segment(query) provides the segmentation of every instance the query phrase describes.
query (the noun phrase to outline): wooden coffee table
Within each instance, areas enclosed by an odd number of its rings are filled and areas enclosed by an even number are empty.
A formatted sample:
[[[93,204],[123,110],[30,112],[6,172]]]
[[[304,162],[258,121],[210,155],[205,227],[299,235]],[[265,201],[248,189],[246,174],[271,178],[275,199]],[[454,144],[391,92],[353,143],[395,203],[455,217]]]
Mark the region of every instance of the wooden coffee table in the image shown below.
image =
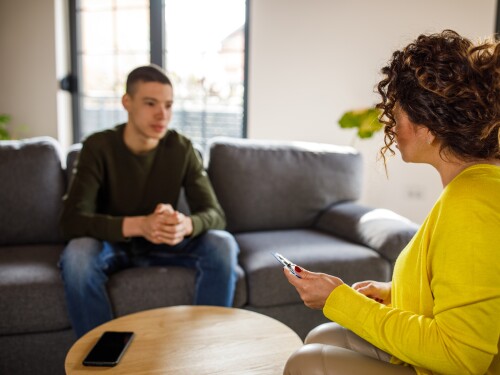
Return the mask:
[[[92,330],[78,340],[66,355],[65,368],[67,374],[86,374],[104,372],[111,374],[251,374],[281,375],[286,361],[291,354],[302,345],[302,341],[295,332],[281,322],[261,314],[242,309],[206,306],[175,306],[144,311],[115,319]],[[102,333],[107,330],[114,331],[135,331],[135,337],[120,363],[114,367],[88,367],[82,365],[82,361]]]

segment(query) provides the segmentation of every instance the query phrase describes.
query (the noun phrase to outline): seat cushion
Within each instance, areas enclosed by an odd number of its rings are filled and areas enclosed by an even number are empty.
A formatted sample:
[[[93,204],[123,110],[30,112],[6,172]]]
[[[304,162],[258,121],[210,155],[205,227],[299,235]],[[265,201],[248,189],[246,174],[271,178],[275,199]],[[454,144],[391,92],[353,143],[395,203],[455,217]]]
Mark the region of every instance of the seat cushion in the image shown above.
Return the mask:
[[[148,268],[133,268],[124,270],[112,275],[107,286],[116,316],[120,316],[148,309],[178,305],[191,305],[193,302],[195,283],[195,270],[179,267],[150,267]],[[238,280],[235,293],[234,307],[242,307],[246,301],[246,285],[242,268],[238,267]]]
[[[6,334],[40,332],[64,329],[70,327],[66,309],[63,286],[57,265],[63,245],[27,245],[25,246],[6,246],[1,248],[0,253],[0,309],[2,318],[0,320],[0,335]]]
[[[273,257],[272,252],[279,252],[293,262],[311,271],[328,273],[339,277],[346,283],[351,284],[357,281],[370,279],[374,280],[387,281],[390,277],[390,263],[373,250],[367,247],[349,242],[322,232],[306,229],[295,230],[273,231],[237,234],[236,239],[241,248],[240,262],[247,276],[248,292],[248,304],[258,307],[264,307],[281,305],[300,302],[300,298],[295,289],[288,282],[283,274],[282,265]]]
[[[362,163],[360,154],[352,147],[302,142],[287,142],[221,138],[217,138],[211,142],[208,169],[208,173],[214,189],[227,218],[227,229],[234,233],[263,230],[289,229],[311,227],[321,212],[335,202],[358,199],[361,193]]]
[[[0,321],[0,335],[22,333],[47,332],[69,328],[70,324],[67,313],[62,280],[57,266],[63,245],[41,245],[39,246],[11,246],[3,247],[0,252],[0,309],[2,317]],[[108,285],[108,290],[116,315],[119,316],[147,309],[183,304],[192,304],[195,281],[195,270],[177,267],[151,267],[149,268],[133,268],[120,271],[111,276]],[[247,289],[242,269],[238,267],[238,281],[235,294],[234,306],[239,307],[243,306],[247,300],[246,293]]]

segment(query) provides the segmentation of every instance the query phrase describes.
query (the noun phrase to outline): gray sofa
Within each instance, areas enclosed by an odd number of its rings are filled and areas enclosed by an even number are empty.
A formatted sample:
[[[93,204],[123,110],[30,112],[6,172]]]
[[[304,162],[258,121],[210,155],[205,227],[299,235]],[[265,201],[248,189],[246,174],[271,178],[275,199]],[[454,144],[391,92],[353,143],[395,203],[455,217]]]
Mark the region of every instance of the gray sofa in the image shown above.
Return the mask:
[[[308,269],[337,275],[348,283],[366,279],[389,280],[394,260],[416,231],[417,225],[390,211],[357,205],[361,190],[362,162],[360,154],[352,148],[310,143],[261,141],[220,138],[213,140],[204,158],[208,174],[227,217],[228,228],[235,236],[240,246],[239,275],[234,306],[266,314],[287,324],[302,337],[313,327],[325,321],[320,311],[312,311],[305,307],[294,290],[283,277],[281,267],[271,254],[275,250]],[[0,374],[63,374],[65,354],[75,340],[67,315],[62,285],[57,264],[64,244],[58,228],[61,199],[68,185],[69,175],[78,153],[78,145],[74,146],[66,156],[62,155],[57,142],[47,136],[17,141],[0,141]],[[119,316],[150,308],[192,303],[194,272],[183,268],[156,267],[151,269],[130,269],[119,272],[110,278],[109,290],[115,312]]]

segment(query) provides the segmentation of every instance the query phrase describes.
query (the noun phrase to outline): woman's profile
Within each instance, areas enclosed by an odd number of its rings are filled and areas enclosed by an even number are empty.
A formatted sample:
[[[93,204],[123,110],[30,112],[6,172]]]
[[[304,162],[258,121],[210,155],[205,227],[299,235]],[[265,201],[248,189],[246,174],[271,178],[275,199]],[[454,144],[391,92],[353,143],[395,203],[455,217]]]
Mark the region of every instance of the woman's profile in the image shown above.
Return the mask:
[[[378,86],[385,136],[381,154],[384,161],[398,150],[404,162],[429,164],[440,174],[443,191],[414,237],[398,256],[391,282],[362,281],[348,287],[338,277],[297,268],[300,279],[284,269],[285,275],[308,307],[321,310],[332,322],[318,327],[309,333],[304,346],[291,356],[286,365],[284,374],[369,375],[459,374],[500,375],[499,337],[500,330],[500,44],[494,40],[475,43],[451,30],[446,30],[440,33],[421,35],[407,46],[394,52],[387,66],[382,68],[383,77]]]

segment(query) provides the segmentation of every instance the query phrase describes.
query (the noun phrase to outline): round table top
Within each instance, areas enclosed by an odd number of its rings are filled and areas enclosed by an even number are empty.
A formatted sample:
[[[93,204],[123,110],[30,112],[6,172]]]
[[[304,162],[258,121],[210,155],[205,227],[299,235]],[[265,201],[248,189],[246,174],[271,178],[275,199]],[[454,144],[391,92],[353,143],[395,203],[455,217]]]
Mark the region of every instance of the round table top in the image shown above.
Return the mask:
[[[302,341],[296,333],[284,324],[270,317],[254,312],[242,309],[207,306],[175,306],[144,311],[115,319],[100,326],[87,333],[74,344],[66,356],[65,369],[67,374],[86,374],[104,371],[108,374],[265,374],[282,374],[285,363],[291,354],[302,346]],[[82,365],[82,361],[104,331],[133,331],[136,335],[118,365],[114,367],[90,367]]]

